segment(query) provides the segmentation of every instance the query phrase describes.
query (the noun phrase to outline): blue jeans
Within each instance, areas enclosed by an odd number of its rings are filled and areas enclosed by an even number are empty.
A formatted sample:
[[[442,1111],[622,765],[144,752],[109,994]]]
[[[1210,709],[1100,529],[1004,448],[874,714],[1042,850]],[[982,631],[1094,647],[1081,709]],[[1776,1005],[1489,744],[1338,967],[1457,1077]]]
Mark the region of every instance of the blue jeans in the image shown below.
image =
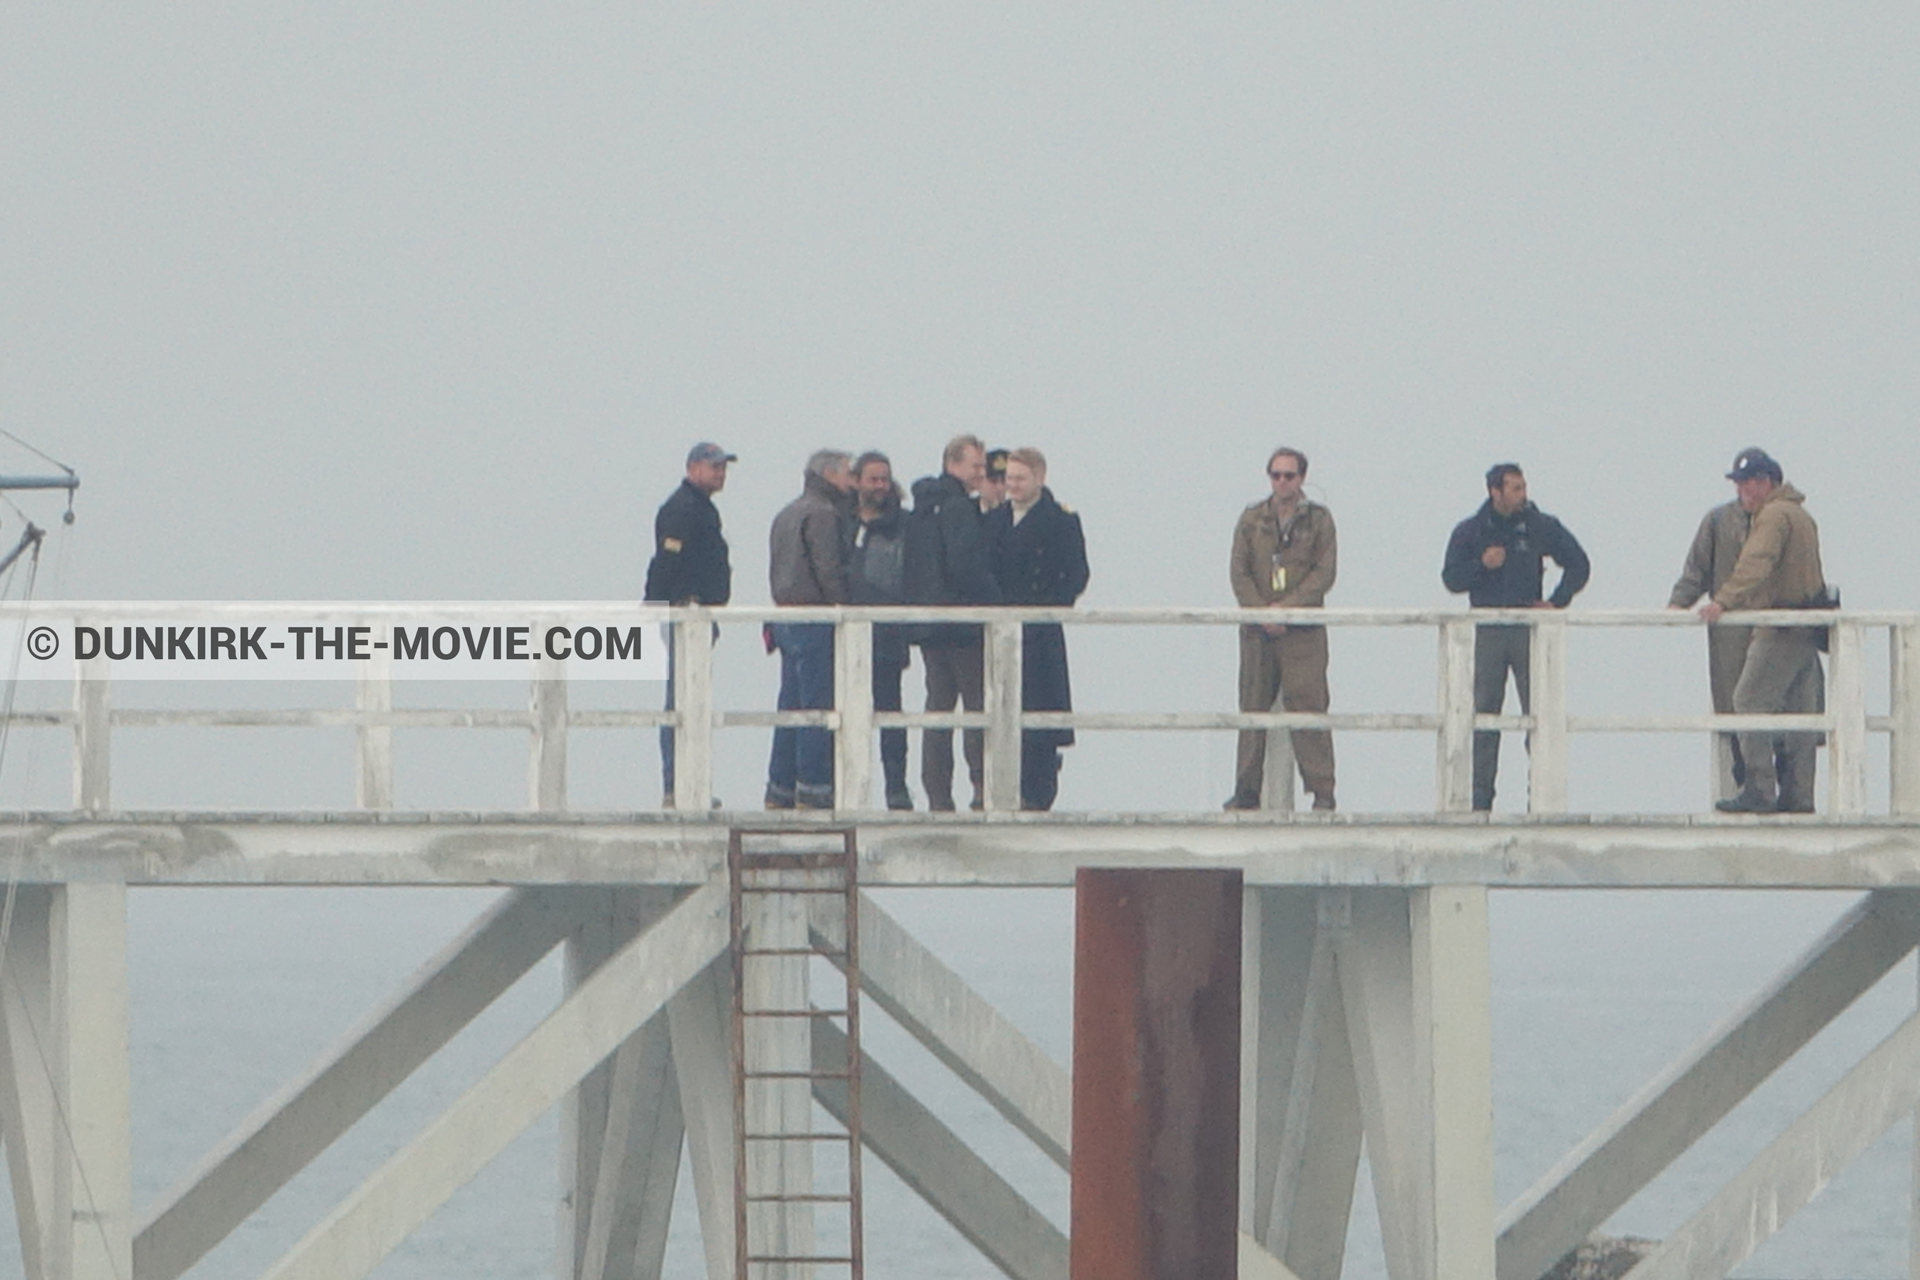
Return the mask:
[[[774,644],[781,655],[781,681],[777,705],[780,710],[832,709],[834,702],[834,632],[830,623],[773,624]],[[832,731],[824,726],[778,726],[774,730],[768,777],[769,795],[783,798],[791,794],[801,803],[825,805],[831,802],[833,790],[834,750]]]

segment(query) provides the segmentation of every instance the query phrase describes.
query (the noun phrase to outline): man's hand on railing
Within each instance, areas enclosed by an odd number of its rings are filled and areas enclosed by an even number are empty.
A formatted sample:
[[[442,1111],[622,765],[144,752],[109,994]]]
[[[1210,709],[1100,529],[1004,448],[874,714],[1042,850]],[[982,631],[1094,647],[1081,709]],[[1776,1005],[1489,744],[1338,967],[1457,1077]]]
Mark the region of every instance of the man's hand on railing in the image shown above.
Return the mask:
[[[1711,624],[1717,623],[1725,612],[1725,607],[1710,599],[1706,604],[1702,605],[1698,611],[1699,615],[1706,623]]]

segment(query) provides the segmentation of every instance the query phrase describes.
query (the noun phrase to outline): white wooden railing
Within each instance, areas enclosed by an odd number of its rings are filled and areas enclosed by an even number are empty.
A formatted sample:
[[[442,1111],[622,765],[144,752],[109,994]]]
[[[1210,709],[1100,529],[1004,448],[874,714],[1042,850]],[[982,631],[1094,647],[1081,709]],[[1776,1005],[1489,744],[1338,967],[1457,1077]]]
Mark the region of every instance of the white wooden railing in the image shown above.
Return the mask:
[[[110,809],[113,728],[162,726],[353,727],[358,731],[357,804],[368,809],[392,808],[394,728],[493,728],[529,733],[529,802],[535,810],[565,810],[568,730],[672,726],[677,740],[676,801],[683,812],[701,810],[711,792],[717,729],[821,724],[836,729],[836,796],[844,812],[872,809],[873,734],[884,727],[980,728],[986,740],[985,808],[990,812],[1018,809],[1021,728],[1066,727],[1089,731],[1185,731],[1316,728],[1430,733],[1436,742],[1435,811],[1466,812],[1471,802],[1471,746],[1474,729],[1525,730],[1530,736],[1528,807],[1536,815],[1566,812],[1569,737],[1577,733],[1710,733],[1761,729],[1825,732],[1829,749],[1829,814],[1844,817],[1867,812],[1869,734],[1890,734],[1890,811],[1920,814],[1920,613],[1784,611],[1727,615],[1740,625],[1831,626],[1827,712],[1817,715],[1574,715],[1567,708],[1567,636],[1575,628],[1701,628],[1697,616],[1680,611],[1414,610],[1372,609],[1264,610],[1201,608],[1053,609],[973,608],[962,609],[729,607],[660,610],[676,629],[676,709],[569,709],[566,662],[533,659],[527,711],[394,707],[391,658],[380,653],[361,665],[353,708],[136,709],[113,706],[111,661],[96,657],[77,663],[70,711],[16,711],[15,725],[68,727],[73,735],[73,807],[86,812]],[[1087,628],[1175,626],[1226,629],[1246,623],[1296,623],[1345,628],[1427,629],[1437,637],[1438,673],[1434,710],[1321,714],[1203,710],[1168,712],[1021,712],[1021,624],[1036,620]],[[713,626],[756,628],[764,622],[823,622],[836,628],[836,710],[828,711],[717,710],[712,652]],[[987,658],[985,705],[980,713],[876,712],[871,699],[872,636],[876,623],[933,621],[983,623]],[[1474,627],[1482,622],[1530,626],[1532,705],[1529,715],[1475,715],[1473,704]],[[184,605],[111,605],[114,622],[205,621],[220,610],[255,621],[276,616],[391,622],[400,606],[242,604]],[[511,604],[416,607],[483,623],[538,623],[545,617],[632,623],[632,604]],[[1889,632],[1888,715],[1867,714],[1867,635],[1877,628]],[[1097,682],[1083,667],[1078,681],[1081,698]],[[85,618],[89,605],[48,605],[70,614]]]

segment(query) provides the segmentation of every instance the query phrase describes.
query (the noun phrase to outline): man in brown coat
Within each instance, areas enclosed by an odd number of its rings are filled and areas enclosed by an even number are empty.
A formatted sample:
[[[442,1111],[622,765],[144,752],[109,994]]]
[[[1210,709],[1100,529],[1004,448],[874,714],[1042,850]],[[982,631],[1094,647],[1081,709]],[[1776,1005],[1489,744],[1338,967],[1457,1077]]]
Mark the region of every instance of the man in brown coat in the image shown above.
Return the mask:
[[[1730,611],[1819,607],[1827,598],[1816,524],[1804,509],[1804,495],[1784,481],[1782,469],[1763,449],[1749,448],[1738,454],[1727,477],[1735,482],[1741,506],[1751,515],[1751,526],[1731,575],[1698,612],[1711,625]],[[1782,713],[1807,703],[1810,690],[1823,679],[1818,656],[1819,630],[1811,627],[1755,627],[1733,695],[1734,711],[1740,714]],[[1747,777],[1739,793],[1715,805],[1721,812],[1813,812],[1815,733],[1786,733],[1783,753],[1790,767],[1784,780],[1776,772],[1771,731],[1741,732],[1738,739]]]
[[[1307,500],[1301,491],[1309,462],[1297,448],[1281,447],[1268,458],[1271,496],[1244,509],[1234,531],[1229,574],[1236,600],[1244,608],[1308,608],[1321,606],[1336,577],[1337,553],[1334,519],[1326,508]],[[1271,712],[1277,693],[1285,711],[1323,713],[1330,707],[1327,681],[1328,647],[1325,627],[1294,624],[1271,624],[1240,627],[1239,705],[1242,712]],[[1335,809],[1335,763],[1330,731],[1298,728],[1290,733],[1296,761],[1315,810]],[[1240,733],[1234,793],[1224,807],[1249,810],[1260,808],[1266,749],[1266,730],[1244,730]]]

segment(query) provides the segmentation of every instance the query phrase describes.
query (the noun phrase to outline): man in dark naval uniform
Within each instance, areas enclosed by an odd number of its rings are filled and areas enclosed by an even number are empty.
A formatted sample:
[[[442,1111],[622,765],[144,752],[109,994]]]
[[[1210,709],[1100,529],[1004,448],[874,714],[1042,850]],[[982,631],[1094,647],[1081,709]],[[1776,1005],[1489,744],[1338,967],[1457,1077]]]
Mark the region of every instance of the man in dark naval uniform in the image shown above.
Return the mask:
[[[985,473],[985,448],[977,437],[965,433],[950,440],[943,452],[941,475],[918,479],[912,487],[914,502],[905,530],[903,584],[908,603],[920,605],[991,605],[1001,603],[1001,594],[992,573],[984,520],[976,498]],[[917,629],[926,684],[926,711],[952,712],[958,702],[970,713],[983,707],[984,647],[980,625],[964,623],[926,624]],[[922,732],[922,781],[931,811],[954,810],[952,729],[928,728]],[[971,808],[982,809],[984,792],[983,735],[980,729],[963,730],[963,748],[974,794]]]
[[[738,457],[710,441],[694,445],[687,457],[685,479],[658,509],[655,521],[655,544],[642,599],[674,605],[725,605],[730,600],[731,574],[728,547],[712,496],[724,489],[728,464]],[[664,807],[674,807],[675,785],[674,730],[665,724],[660,729]],[[667,646],[668,670],[664,709],[675,708],[675,648],[670,627]]]
[[[1080,517],[1057,501],[1045,485],[1046,459],[1037,448],[1011,450],[1006,460],[1006,501],[987,516],[988,536],[993,549],[994,573],[1006,605],[1067,607],[1075,604],[1090,578]],[[1071,711],[1071,689],[1063,627],[1058,623],[1026,623],[1022,636],[1023,711]],[[1074,744],[1072,728],[1022,730],[1021,807],[1027,810],[1050,810],[1057,796],[1062,747]]]
[[[1528,498],[1526,480],[1518,464],[1501,463],[1486,472],[1487,502],[1452,531],[1443,565],[1443,582],[1449,591],[1468,594],[1472,608],[1566,608],[1590,578],[1590,560],[1575,538],[1556,518],[1539,510]],[[1530,709],[1530,627],[1510,624],[1477,626],[1475,638],[1474,693],[1477,714],[1498,714],[1503,707],[1508,670],[1512,671],[1523,715]],[[1473,736],[1472,806],[1476,811],[1490,810],[1495,792],[1500,732],[1478,729]],[[1552,595],[1543,600],[1543,561],[1549,557],[1563,569]]]

